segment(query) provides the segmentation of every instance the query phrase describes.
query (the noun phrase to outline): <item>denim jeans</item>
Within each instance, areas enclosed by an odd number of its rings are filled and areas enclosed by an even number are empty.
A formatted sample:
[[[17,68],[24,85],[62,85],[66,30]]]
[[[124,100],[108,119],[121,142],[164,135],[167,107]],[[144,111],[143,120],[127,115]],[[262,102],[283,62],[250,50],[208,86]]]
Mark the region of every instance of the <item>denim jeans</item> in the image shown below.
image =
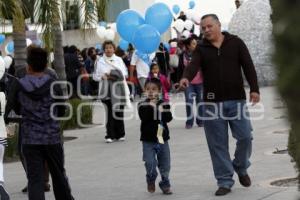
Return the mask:
[[[219,103],[213,103],[210,105],[205,105],[205,110],[204,117],[210,117],[211,119],[206,118],[204,122],[204,127],[208,145],[212,161],[215,177],[217,179],[217,183],[219,187],[231,188],[234,184],[233,175],[235,171],[239,175],[247,175],[247,168],[251,165],[249,160],[252,150],[252,128],[245,100],[234,100],[232,101],[226,101]],[[228,148],[229,144],[228,137],[228,126],[230,127],[233,137],[237,140],[236,144],[236,148],[233,161],[231,159]]]
[[[185,91],[186,110],[187,119],[186,124],[186,125],[193,126],[194,120],[194,114],[193,109],[194,103],[194,99],[193,97],[195,96],[197,112],[196,117],[196,122],[198,125],[202,125],[203,123],[203,121],[201,119],[203,115],[203,111],[204,107],[205,106],[201,105],[202,101],[202,91],[203,89],[202,84],[189,84]]]
[[[158,167],[161,176],[161,180],[159,184],[160,188],[163,189],[171,187],[169,179],[170,165],[170,152],[169,145],[167,141],[165,141],[165,144],[160,144],[152,142],[143,142],[143,160],[145,163],[146,173],[146,177],[147,183],[154,183],[158,175],[156,167],[157,168]]]

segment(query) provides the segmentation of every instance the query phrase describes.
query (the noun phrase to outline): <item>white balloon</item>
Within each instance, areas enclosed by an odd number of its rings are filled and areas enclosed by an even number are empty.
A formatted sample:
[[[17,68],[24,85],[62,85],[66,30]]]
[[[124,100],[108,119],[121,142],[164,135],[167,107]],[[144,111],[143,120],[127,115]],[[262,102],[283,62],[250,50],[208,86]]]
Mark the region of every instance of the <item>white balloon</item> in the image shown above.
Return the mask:
[[[192,20],[192,19],[194,15],[194,11],[192,10],[188,10],[186,11],[185,12],[186,18],[190,20]]]
[[[9,68],[11,65],[13,61],[12,57],[8,56],[5,56],[3,59],[5,63],[5,68],[8,69],[9,69]]]
[[[184,23],[184,27],[188,30],[190,31],[193,27],[194,23],[190,20],[186,20]]]
[[[190,35],[190,31],[186,30],[182,33],[182,36],[186,37],[184,38],[189,38],[191,34]]]
[[[0,58],[0,80],[2,78],[5,72],[5,63],[1,55]]]
[[[184,26],[185,24],[183,20],[179,19],[177,19],[174,23],[174,25],[173,25],[176,30],[180,33],[182,33],[183,29],[184,31]]]
[[[194,13],[194,16],[192,17],[192,21],[197,24],[199,25],[201,21],[201,17],[198,13]]]
[[[113,23],[109,25],[111,29],[115,31],[116,33],[117,31],[117,27],[116,23]]]
[[[26,38],[26,45],[29,46],[32,44],[32,40],[28,38]]]
[[[110,40],[114,40],[115,36],[115,31],[111,29],[107,29],[105,35],[105,39]]]
[[[96,31],[98,36],[101,38],[99,39],[104,39],[106,31],[105,27],[101,26],[98,26]]]

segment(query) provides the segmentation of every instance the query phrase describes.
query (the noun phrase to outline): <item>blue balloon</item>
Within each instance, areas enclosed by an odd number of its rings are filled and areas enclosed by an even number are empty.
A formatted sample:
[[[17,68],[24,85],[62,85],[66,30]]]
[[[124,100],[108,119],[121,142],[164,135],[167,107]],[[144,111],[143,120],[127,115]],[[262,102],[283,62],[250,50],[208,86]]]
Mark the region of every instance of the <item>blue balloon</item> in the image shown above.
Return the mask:
[[[129,42],[123,39],[121,39],[119,43],[119,46],[122,50],[127,51],[129,44]]]
[[[196,1],[192,0],[189,2],[189,8],[192,9],[195,7],[195,2]]]
[[[172,9],[175,14],[178,14],[180,11],[180,7],[177,5],[173,5],[173,8]]]
[[[149,54],[157,50],[159,46],[160,42],[160,34],[155,27],[152,26],[147,24],[144,24],[138,28],[134,35],[133,44],[135,45],[136,49],[145,54]]]
[[[136,55],[141,59],[148,65],[150,66],[151,64],[151,60],[149,55],[147,54],[145,54],[139,51],[136,51]]]
[[[42,40],[38,39],[36,40],[35,40],[32,42],[36,45],[40,47],[42,47],[43,43]]]
[[[165,49],[169,52],[170,52],[170,48],[171,48],[169,43],[165,42],[163,44]]]
[[[99,24],[99,26],[102,26],[106,28],[107,27],[107,23],[104,21],[100,21]]]
[[[134,34],[138,28],[139,27],[143,24],[145,23],[145,21],[143,17],[140,14],[133,10],[128,9],[121,12],[118,16],[116,21],[117,27],[117,31],[122,38],[127,41],[132,43]]]
[[[154,26],[161,34],[167,31],[170,26],[172,22],[173,18],[172,14],[169,8],[166,4],[162,3],[156,3],[154,4],[146,10],[145,20],[146,24],[148,24]]]
[[[15,42],[12,41],[8,42],[7,47],[8,54],[9,53],[13,53],[14,51],[14,43]]]
[[[5,35],[4,34],[0,34],[0,44],[2,44],[5,40]]]

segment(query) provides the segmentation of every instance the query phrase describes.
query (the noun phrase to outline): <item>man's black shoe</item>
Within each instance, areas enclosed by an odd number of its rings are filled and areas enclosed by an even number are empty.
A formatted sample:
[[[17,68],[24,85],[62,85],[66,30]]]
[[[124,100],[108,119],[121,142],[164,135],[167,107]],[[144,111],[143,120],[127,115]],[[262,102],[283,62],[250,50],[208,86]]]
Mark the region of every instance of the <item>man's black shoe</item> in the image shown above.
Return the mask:
[[[218,188],[218,189],[215,193],[216,196],[222,196],[226,195],[231,192],[231,189],[222,187]]]
[[[251,180],[249,176],[249,175],[240,176],[239,174],[239,181],[242,186],[246,187],[250,187],[251,185]]]

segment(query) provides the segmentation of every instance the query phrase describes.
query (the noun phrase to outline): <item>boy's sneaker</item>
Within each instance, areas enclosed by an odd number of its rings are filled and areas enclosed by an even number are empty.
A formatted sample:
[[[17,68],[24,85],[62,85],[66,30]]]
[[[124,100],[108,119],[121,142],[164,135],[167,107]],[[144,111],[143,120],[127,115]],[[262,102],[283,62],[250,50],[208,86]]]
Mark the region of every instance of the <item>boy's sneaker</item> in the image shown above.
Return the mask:
[[[9,200],[10,198],[8,194],[2,185],[0,185],[0,192],[1,200]]]
[[[185,127],[186,129],[190,129],[194,126],[191,125],[188,125],[188,123]]]
[[[165,188],[163,189],[162,190],[163,194],[168,195],[174,194],[173,193],[170,188]]]
[[[119,141],[125,141],[125,137],[122,137],[117,140]]]
[[[27,193],[28,191],[28,187],[26,186],[21,190],[23,194],[24,193]]]
[[[108,138],[104,140],[106,141],[104,142],[109,143],[113,143],[113,140],[110,138]]]
[[[149,193],[154,193],[155,191],[155,183],[148,183],[147,185],[147,189]]]

